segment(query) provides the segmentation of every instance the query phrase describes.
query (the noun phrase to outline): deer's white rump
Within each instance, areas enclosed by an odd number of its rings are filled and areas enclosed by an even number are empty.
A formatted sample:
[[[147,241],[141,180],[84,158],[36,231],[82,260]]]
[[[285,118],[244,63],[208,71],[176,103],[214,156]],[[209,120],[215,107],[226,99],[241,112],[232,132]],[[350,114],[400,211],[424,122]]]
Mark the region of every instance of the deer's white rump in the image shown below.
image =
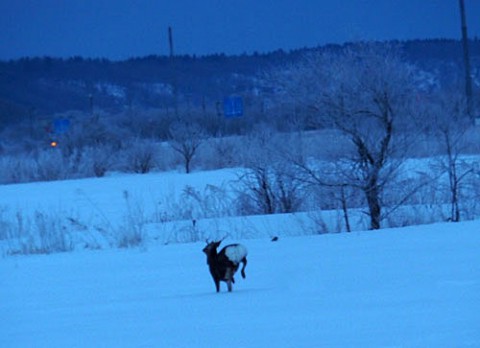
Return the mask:
[[[239,263],[247,256],[248,252],[245,246],[241,244],[232,244],[234,245],[227,246],[225,250],[225,254],[229,260],[230,260],[235,263]]]

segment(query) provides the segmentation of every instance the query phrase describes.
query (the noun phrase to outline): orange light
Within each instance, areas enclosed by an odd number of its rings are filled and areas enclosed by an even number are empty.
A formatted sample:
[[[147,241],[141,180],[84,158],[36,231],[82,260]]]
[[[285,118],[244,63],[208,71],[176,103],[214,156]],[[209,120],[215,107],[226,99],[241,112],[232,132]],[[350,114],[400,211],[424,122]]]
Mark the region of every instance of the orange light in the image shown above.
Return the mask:
[[[50,147],[57,147],[58,143],[55,141],[51,141],[50,145],[52,146]]]

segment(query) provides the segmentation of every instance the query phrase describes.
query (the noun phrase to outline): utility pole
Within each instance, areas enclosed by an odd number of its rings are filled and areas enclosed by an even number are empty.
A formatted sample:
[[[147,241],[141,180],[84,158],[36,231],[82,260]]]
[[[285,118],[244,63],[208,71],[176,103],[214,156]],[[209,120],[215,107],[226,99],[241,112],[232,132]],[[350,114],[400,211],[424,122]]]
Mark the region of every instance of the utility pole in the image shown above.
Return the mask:
[[[174,110],[175,116],[179,117],[178,116],[178,94],[177,77],[177,73],[176,60],[174,54],[173,35],[171,26],[169,26],[168,29],[169,52],[170,56],[170,62],[172,70],[172,83],[174,102]]]
[[[467,101],[467,111],[468,115],[474,123],[475,119],[473,107],[473,101],[472,82],[471,75],[469,54],[468,41],[467,28],[465,10],[464,0],[459,0],[461,20],[461,26],[463,49],[464,56],[465,74],[465,90]]]

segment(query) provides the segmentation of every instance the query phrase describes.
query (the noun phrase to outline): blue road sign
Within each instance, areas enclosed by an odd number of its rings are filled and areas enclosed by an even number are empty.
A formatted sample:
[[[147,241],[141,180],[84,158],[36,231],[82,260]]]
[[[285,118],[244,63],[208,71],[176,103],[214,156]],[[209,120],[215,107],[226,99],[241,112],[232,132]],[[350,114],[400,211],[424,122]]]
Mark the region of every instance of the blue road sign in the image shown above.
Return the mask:
[[[229,96],[224,98],[224,116],[228,118],[235,117],[239,117],[243,116],[243,101],[242,97],[238,96]]]

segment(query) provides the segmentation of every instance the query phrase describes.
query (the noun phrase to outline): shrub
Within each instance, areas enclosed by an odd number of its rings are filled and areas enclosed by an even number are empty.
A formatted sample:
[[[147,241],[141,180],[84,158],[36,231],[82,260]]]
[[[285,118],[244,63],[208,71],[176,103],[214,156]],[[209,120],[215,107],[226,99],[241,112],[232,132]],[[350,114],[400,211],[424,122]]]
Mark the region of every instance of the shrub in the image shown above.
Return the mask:
[[[121,248],[134,247],[139,246],[143,244],[146,236],[145,227],[146,220],[143,207],[137,202],[133,202],[128,191],[124,191],[123,195],[126,205],[126,214],[124,217],[124,223],[119,227],[117,237],[116,235],[117,242],[117,246]]]
[[[57,215],[37,211],[31,216],[27,216],[17,211],[15,222],[8,223],[8,245],[7,254],[48,254],[56,252],[64,252],[73,250],[73,244],[71,240],[70,235],[65,226],[62,222],[62,218]]]
[[[125,169],[132,172],[144,174],[150,172],[155,166],[157,149],[158,145],[154,142],[150,140],[143,140],[137,139],[137,140],[130,142],[127,147],[123,154],[125,163]]]

